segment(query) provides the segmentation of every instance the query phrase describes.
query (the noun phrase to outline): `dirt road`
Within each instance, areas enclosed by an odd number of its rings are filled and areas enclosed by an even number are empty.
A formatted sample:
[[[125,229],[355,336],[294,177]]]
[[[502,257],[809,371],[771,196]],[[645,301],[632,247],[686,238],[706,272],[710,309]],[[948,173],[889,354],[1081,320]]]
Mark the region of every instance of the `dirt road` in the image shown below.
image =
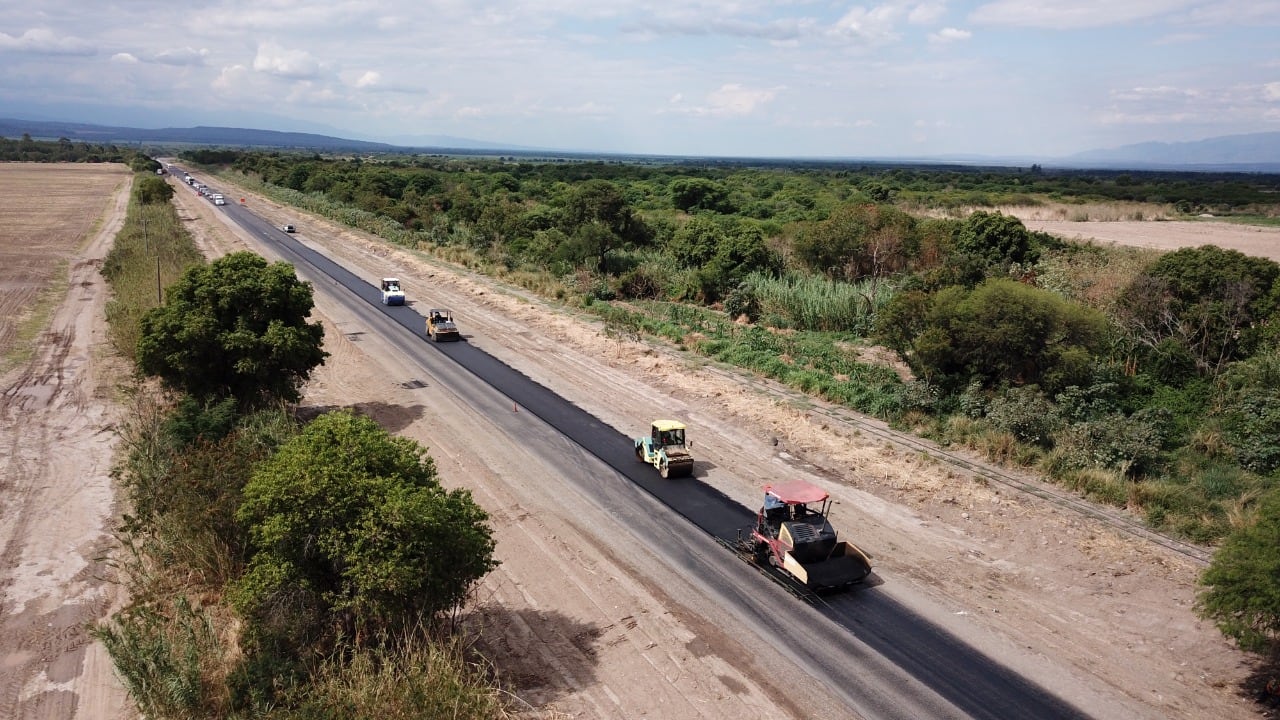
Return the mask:
[[[89,639],[86,627],[107,615],[121,599],[104,556],[111,545],[114,499],[109,471],[115,444],[113,425],[119,416],[117,386],[127,371],[108,351],[104,314],[105,282],[99,273],[100,264],[123,221],[132,174],[118,166],[96,181],[79,184],[56,172],[65,166],[43,166],[43,180],[26,178],[28,197],[8,193],[2,201],[43,206],[25,227],[5,226],[1,250],[8,258],[23,257],[0,268],[0,279],[26,299],[12,301],[15,316],[43,296],[58,305],[46,330],[36,338],[30,359],[3,377],[0,399],[0,612],[0,717],[40,720],[127,718],[126,698],[103,648]],[[55,281],[60,260],[68,261],[69,288],[55,297],[38,290]],[[31,167],[0,165],[0,174],[33,171]],[[62,195],[52,189],[75,188]]]

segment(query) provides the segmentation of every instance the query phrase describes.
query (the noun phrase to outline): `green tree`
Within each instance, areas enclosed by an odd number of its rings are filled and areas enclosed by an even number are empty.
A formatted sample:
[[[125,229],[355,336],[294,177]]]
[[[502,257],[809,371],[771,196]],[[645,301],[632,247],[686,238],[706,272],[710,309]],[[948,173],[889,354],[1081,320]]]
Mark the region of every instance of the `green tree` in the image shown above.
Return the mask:
[[[1244,649],[1258,652],[1276,648],[1280,637],[1280,492],[1273,491],[1258,502],[1256,522],[1237,530],[1229,536],[1218,550],[1200,582],[1208,588],[1199,597],[1197,610],[1202,617],[1213,621],[1226,636],[1235,640]]]
[[[722,223],[718,222],[713,216],[694,216],[676,231],[667,247],[668,252],[672,254],[678,262],[687,267],[700,267],[714,257],[718,248],[725,240],[727,235]]]
[[[915,219],[906,213],[891,206],[861,204],[838,208],[827,219],[804,228],[793,243],[796,254],[809,269],[832,278],[855,282],[869,277],[879,278],[904,270],[918,248]]]
[[[167,290],[165,302],[142,318],[138,352],[139,369],[160,378],[168,385],[203,401],[234,397],[243,408],[261,405],[276,399],[297,401],[299,387],[328,354],[322,350],[323,329],[319,322],[306,322],[313,305],[311,286],[298,280],[291,265],[281,262],[270,264],[253,253],[242,252],[228,255],[208,265],[192,267]]]
[[[1036,384],[1050,394],[1072,385],[1086,385],[1090,376],[1094,352],[1101,348],[1107,339],[1107,323],[1099,312],[1071,303],[1055,294],[1009,280],[990,280],[971,291],[958,287],[945,288],[926,301],[914,296],[892,311],[881,332],[895,345],[901,347],[910,336],[910,348],[904,358],[921,376],[954,388],[962,387],[976,378],[987,388],[1009,385]],[[928,313],[922,325],[902,315],[905,309],[926,307]]]
[[[244,489],[238,519],[249,527],[253,550],[249,566],[236,591],[236,604],[262,637],[289,644],[342,634],[359,640],[410,629],[461,602],[476,582],[496,566],[493,541],[484,510],[474,503],[467,489],[447,490],[439,485],[433,460],[412,440],[389,435],[372,420],[342,410],[319,417],[256,469]],[[280,607],[301,603],[305,611],[293,618],[277,612]]]
[[[648,243],[649,234],[642,220],[634,214],[619,189],[614,183],[600,179],[592,179],[573,187],[563,207],[564,232],[572,238],[584,257],[589,255],[595,258],[597,268],[601,273],[607,270],[607,255],[612,249]]]
[[[1267,336],[1271,318],[1276,311],[1280,289],[1280,265],[1270,260],[1212,246],[1185,248],[1163,255],[1133,281],[1121,294],[1116,310],[1121,322],[1139,343],[1153,350],[1170,339],[1180,344],[1191,354],[1202,373],[1216,374],[1230,362],[1252,354]]]
[[[980,258],[989,266],[1006,266],[1012,263],[1030,262],[1034,260],[1031,235],[1019,219],[996,212],[977,211],[971,214],[962,224],[955,240],[955,247],[959,252]]]
[[[692,177],[682,177],[671,181],[670,188],[673,204],[677,209],[689,212],[701,210],[722,213],[732,212],[733,208],[729,200],[729,192],[723,185],[709,179]]]
[[[1226,438],[1235,452],[1236,458],[1241,466],[1258,473],[1269,474],[1280,468],[1280,447],[1275,440],[1280,434],[1280,351],[1273,350],[1233,364],[1217,380],[1216,414],[1221,418]]]
[[[161,204],[169,202],[174,193],[173,187],[159,176],[147,175],[138,179],[134,191],[134,195],[141,204]]]

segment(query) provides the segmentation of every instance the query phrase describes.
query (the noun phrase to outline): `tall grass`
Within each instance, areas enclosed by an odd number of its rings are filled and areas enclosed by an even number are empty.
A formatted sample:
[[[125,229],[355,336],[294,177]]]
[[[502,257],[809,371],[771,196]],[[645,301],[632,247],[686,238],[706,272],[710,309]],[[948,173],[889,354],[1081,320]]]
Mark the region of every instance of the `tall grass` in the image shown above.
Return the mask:
[[[132,699],[144,717],[178,719],[227,718],[230,703],[223,676],[229,664],[229,650],[219,637],[214,620],[208,613],[194,608],[186,597],[179,596],[171,604],[133,605],[93,631],[93,635],[105,646]]]
[[[308,684],[298,687],[283,709],[263,714],[264,720],[328,720],[332,718],[376,718],[380,720],[440,719],[457,720],[500,720],[517,717],[540,717],[542,713],[513,713],[510,701],[498,692],[486,665],[475,660],[457,640],[441,639],[431,641],[421,639],[385,649],[361,650],[350,658],[332,657],[313,673]]]
[[[855,350],[849,347],[848,336],[821,332],[777,332],[758,326],[740,326],[719,312],[698,306],[661,302],[638,302],[627,305],[594,302],[586,306],[588,311],[600,317],[620,336],[648,335],[662,338],[707,357],[754,371],[802,391],[844,406],[884,418],[894,418],[908,408],[907,389],[891,369],[859,362]]]
[[[761,317],[767,324],[804,330],[846,332],[863,335],[870,332],[876,311],[892,296],[893,288],[884,281],[866,281],[855,284],[830,280],[820,276],[789,273],[781,277],[753,274],[746,279],[747,286],[754,291],[759,303]]]
[[[112,298],[106,306],[106,316],[110,326],[110,336],[116,349],[131,360],[135,359],[141,318],[151,309],[161,304],[162,289],[176,280],[189,267],[205,261],[170,203],[143,204],[137,201],[136,191],[128,206],[125,222],[104,262],[102,272],[112,287]]]

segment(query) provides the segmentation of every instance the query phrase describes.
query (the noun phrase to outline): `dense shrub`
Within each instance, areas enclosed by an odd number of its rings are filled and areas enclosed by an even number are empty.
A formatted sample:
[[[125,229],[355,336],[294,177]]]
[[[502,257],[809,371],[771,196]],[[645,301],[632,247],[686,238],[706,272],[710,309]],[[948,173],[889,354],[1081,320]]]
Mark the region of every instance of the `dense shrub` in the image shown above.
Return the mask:
[[[253,552],[248,571],[238,584],[237,604],[258,640],[288,653],[329,636],[371,640],[386,632],[401,633],[460,603],[475,582],[496,565],[486,513],[473,502],[467,490],[444,490],[436,480],[434,463],[414,441],[388,435],[374,421],[342,411],[318,418],[255,470],[244,490],[244,501],[236,517],[250,528]]]

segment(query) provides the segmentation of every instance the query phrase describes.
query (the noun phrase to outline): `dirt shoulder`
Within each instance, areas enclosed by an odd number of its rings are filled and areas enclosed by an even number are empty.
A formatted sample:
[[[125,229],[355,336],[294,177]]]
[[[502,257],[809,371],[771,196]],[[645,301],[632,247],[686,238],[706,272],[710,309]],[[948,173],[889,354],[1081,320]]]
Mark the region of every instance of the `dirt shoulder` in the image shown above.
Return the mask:
[[[48,299],[57,304],[47,328],[34,339],[31,359],[3,377],[0,405],[0,581],[0,717],[46,719],[131,717],[126,695],[103,648],[89,638],[87,627],[108,615],[123,600],[106,556],[112,545],[114,498],[110,469],[117,440],[112,428],[121,416],[117,386],[128,370],[108,347],[104,310],[108,290],[98,269],[123,221],[133,175],[123,166],[93,167],[107,179],[86,184],[67,181],[66,166],[3,166],[0,173],[21,172],[24,195],[5,197],[23,203],[30,223],[26,231],[42,239],[31,243],[5,229],[0,280],[34,303],[55,276],[60,258],[68,261],[66,292]]]
[[[699,464],[696,478],[752,507],[764,481],[797,476],[824,486],[839,500],[836,522],[876,556],[881,591],[1098,717],[1255,718],[1257,709],[1237,691],[1250,662],[1192,613],[1200,565],[1093,520],[1025,495],[993,487],[928,457],[902,452],[847,425],[809,411],[812,406],[667,347],[608,339],[598,323],[524,293],[249,194],[254,209],[276,224],[298,224],[297,241],[320,248],[372,283],[385,274],[402,278],[413,301],[452,307],[470,341],[573,401],[625,434],[636,434],[655,416],[674,416],[689,422]],[[499,520],[502,567],[485,585],[491,602],[504,619],[495,661],[532,686],[531,701],[562,712],[600,717],[754,717],[799,711],[776,705],[767,669],[740,662],[746,641],[716,607],[693,606],[654,590],[649,577],[662,577],[661,558],[620,561],[601,552],[600,528],[577,526],[527,479],[518,451],[480,443],[483,421],[465,407],[445,412],[430,393],[407,394],[404,377],[373,363],[363,336],[322,307],[334,356],[308,388],[307,401],[321,405],[359,405],[397,431],[431,446],[446,481],[470,487]],[[542,618],[550,609],[590,629],[584,639],[532,628],[529,618]]]

